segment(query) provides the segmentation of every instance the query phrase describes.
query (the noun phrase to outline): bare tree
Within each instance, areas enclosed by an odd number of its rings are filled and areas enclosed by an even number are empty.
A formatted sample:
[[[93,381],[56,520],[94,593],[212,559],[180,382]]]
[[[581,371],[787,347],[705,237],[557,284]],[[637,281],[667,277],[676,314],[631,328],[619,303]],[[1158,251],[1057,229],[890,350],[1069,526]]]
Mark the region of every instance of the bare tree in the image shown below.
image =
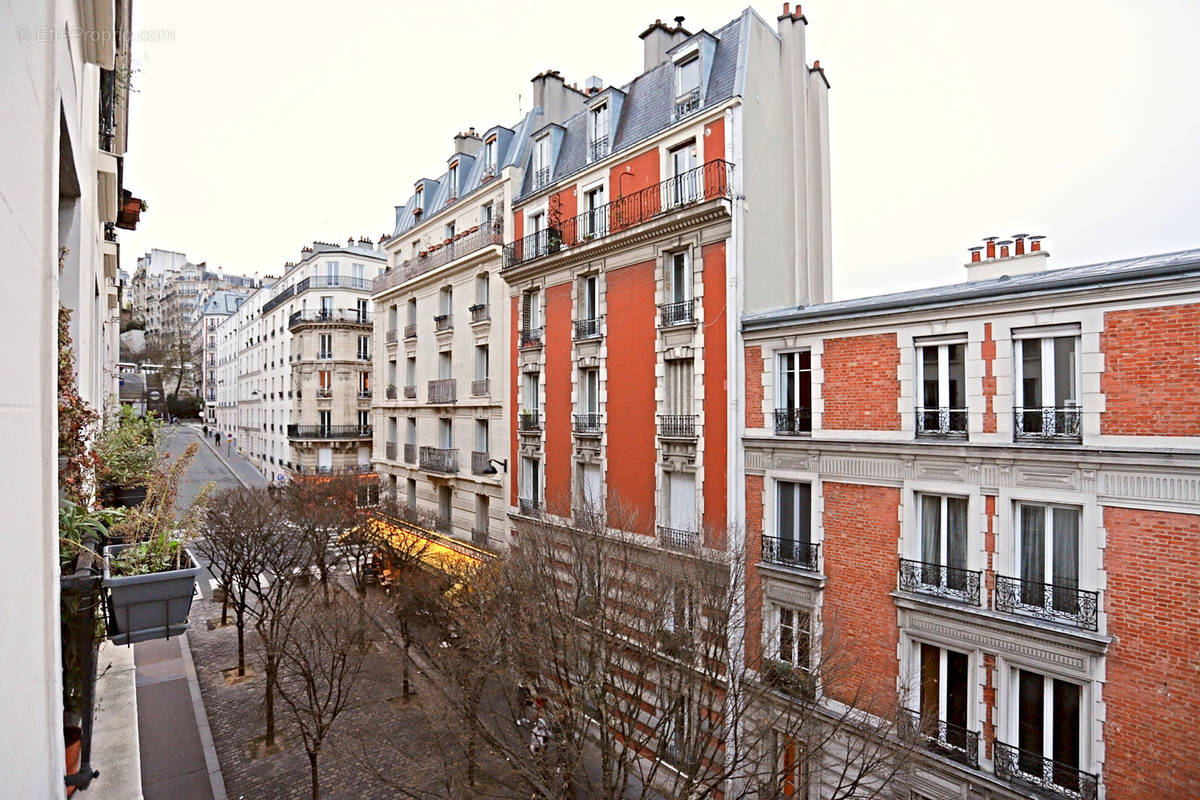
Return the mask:
[[[278,684],[279,692],[296,723],[310,766],[312,800],[319,799],[319,757],[324,743],[336,720],[345,707],[362,665],[363,654],[355,641],[356,613],[341,596],[332,602],[321,602],[310,594],[307,601],[294,606],[287,624],[287,647],[282,651]]]
[[[293,481],[283,491],[283,504],[288,523],[298,535],[307,551],[310,564],[317,573],[325,604],[330,602],[330,584],[342,561],[345,551],[341,543],[347,533],[353,530],[366,519],[368,509],[360,507],[358,502],[361,479],[352,475],[333,475]]]

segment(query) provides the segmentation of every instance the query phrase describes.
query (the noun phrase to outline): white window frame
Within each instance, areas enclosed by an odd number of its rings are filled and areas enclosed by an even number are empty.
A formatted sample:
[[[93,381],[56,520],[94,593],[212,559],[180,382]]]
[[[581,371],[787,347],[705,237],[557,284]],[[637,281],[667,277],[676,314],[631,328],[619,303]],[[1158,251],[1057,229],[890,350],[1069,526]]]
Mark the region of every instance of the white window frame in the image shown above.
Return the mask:
[[[915,408],[922,409],[922,414],[935,411],[939,414],[939,427],[935,429],[925,428],[923,432],[936,433],[966,433],[969,426],[969,393],[967,383],[967,363],[969,359],[969,345],[966,336],[955,336],[946,339],[918,341],[914,343],[916,350],[915,367],[916,373],[915,396]],[[950,408],[950,370],[949,347],[961,344],[963,348],[963,406],[959,408]],[[924,406],[924,389],[925,377],[924,348],[936,348],[937,354],[938,405],[934,408]],[[961,431],[950,428],[949,414],[962,413],[967,423]],[[946,427],[941,426],[941,409],[947,409]]]

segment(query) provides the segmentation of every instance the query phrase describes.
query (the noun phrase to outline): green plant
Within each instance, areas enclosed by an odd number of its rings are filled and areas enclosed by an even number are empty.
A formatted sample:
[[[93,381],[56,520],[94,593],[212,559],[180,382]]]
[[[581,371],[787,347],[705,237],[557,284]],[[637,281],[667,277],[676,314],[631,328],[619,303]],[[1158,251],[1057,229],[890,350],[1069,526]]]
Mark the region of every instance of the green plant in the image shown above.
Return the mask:
[[[112,557],[108,566],[112,576],[141,575],[188,567],[186,544],[198,535],[211,484],[204,486],[191,506],[177,518],[175,507],[179,482],[200,447],[194,441],[171,464],[154,470],[148,478],[146,499],[139,506],[127,509],[122,519],[113,526],[113,533],[131,546]]]
[[[67,498],[79,505],[86,506],[90,500],[91,484],[97,460],[90,446],[98,421],[98,413],[82,399],[78,392],[73,344],[70,334],[70,310],[60,305],[58,319],[58,454],[64,461],[59,471],[59,482]]]
[[[97,458],[97,478],[103,484],[125,487],[145,486],[159,461],[158,448],[161,423],[152,412],[140,418],[129,405],[121,405],[119,409],[106,415],[94,448]]]
[[[96,556],[94,548],[107,532],[101,516],[92,512],[68,499],[60,501],[59,516],[59,543],[60,565],[63,573],[72,572],[78,556],[86,552]],[[85,542],[85,538],[90,538],[91,542]]]

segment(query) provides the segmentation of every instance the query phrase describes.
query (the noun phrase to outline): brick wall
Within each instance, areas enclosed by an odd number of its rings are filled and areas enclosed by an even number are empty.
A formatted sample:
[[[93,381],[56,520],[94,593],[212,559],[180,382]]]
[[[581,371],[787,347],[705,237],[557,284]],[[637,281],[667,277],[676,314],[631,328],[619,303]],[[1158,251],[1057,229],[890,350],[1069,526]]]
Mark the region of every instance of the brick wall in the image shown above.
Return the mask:
[[[745,403],[745,428],[762,428],[766,425],[763,411],[764,389],[763,383],[764,363],[763,351],[761,346],[753,345],[747,345],[745,349],[745,368],[746,372]]]
[[[519,409],[518,391],[520,383],[520,374],[518,368],[519,340],[519,326],[516,321],[520,319],[520,298],[513,296],[511,300],[510,349],[510,409]],[[510,492],[510,505],[518,506],[520,476],[522,475],[519,453],[518,414],[512,412],[509,416],[510,458],[509,476]]]
[[[745,488],[746,522],[745,528],[746,598],[746,644],[745,653],[747,666],[756,669],[762,657],[762,582],[757,568],[753,565],[760,559],[763,530],[764,477],[760,475],[745,475]]]
[[[832,430],[899,430],[901,426],[898,404],[900,390],[898,372],[900,354],[895,333],[850,337],[825,340],[821,362],[824,378],[822,393],[824,404],[822,428]]]
[[[703,328],[704,362],[704,481],[703,490],[705,531],[709,548],[724,550],[726,545],[727,501],[727,430],[728,426],[726,324],[725,312],[726,304],[725,279],[726,243],[722,241],[706,245],[702,248],[704,293],[703,306],[705,324]]]
[[[1106,366],[1101,378],[1101,388],[1105,396],[1105,411],[1101,416],[1101,433],[1115,435],[1200,436],[1200,303],[1144,309],[1107,312],[1100,342]]]
[[[1105,601],[1113,643],[1107,662],[1104,695],[1106,706],[1104,780],[1111,798],[1200,798],[1200,741],[1192,727],[1200,716],[1200,536],[1200,516],[1108,507],[1104,510],[1107,544],[1105,559],[1108,588]]]
[[[984,365],[984,375],[982,381],[982,385],[985,402],[985,409],[983,421],[983,433],[997,433],[997,420],[994,406],[997,389],[997,382],[994,373],[994,361],[996,354],[996,344],[992,337],[992,322],[984,324],[984,340],[981,345],[981,354]]]
[[[546,357],[545,394],[545,498],[547,510],[551,513],[566,516],[570,514],[573,464],[572,453],[572,323],[571,319],[572,287],[569,282],[546,288],[545,341]]]
[[[897,488],[830,482],[823,483],[824,561],[828,583],[825,592],[823,616],[824,638],[822,643],[828,665],[826,690],[833,698],[871,710],[886,711],[895,700],[898,634],[897,614],[890,592],[896,588],[900,492]]]

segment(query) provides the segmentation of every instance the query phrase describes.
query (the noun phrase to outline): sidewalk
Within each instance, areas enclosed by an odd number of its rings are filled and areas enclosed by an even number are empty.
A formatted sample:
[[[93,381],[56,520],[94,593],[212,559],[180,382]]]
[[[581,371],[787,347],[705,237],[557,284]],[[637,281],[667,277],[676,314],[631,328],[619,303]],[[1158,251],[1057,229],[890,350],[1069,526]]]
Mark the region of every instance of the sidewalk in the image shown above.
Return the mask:
[[[220,461],[224,464],[243,486],[252,487],[260,487],[268,485],[269,481],[260,472],[241,456],[232,450],[224,441],[220,447],[215,445],[212,438],[204,436],[201,427],[190,423],[188,426]]]

